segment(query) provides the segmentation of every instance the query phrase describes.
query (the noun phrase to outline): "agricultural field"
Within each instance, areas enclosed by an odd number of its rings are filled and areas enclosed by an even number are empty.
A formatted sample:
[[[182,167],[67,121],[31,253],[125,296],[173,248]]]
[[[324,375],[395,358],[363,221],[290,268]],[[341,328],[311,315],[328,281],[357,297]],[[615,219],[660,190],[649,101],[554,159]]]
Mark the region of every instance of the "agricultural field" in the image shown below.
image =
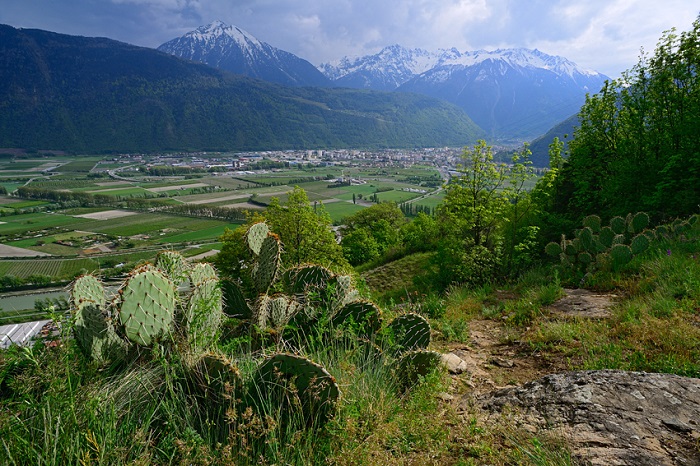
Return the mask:
[[[102,158],[98,157],[39,156],[34,159],[0,160],[0,185],[8,190],[8,195],[0,195],[0,244],[9,246],[0,252],[6,256],[0,262],[0,275],[23,281],[41,278],[53,283],[64,283],[87,271],[97,271],[106,276],[122,273],[122,268],[146,260],[152,260],[160,249],[180,250],[188,257],[204,257],[221,247],[219,239],[226,229],[236,229],[244,219],[240,216],[207,217],[206,212],[224,208],[250,211],[263,209],[274,197],[285,203],[288,193],[297,185],[305,190],[312,205],[323,205],[335,224],[341,224],[344,218],[372,205],[371,199],[399,203],[419,199],[420,203],[437,203],[438,197],[422,199],[425,194],[434,191],[441,182],[440,171],[430,166],[388,168],[365,166],[361,163],[341,164],[292,165],[288,168],[234,172],[208,172],[200,167],[195,169],[182,168],[183,163],[175,164],[174,159],[143,156]],[[191,213],[164,213],[165,206],[188,206],[192,206]],[[16,196],[18,187],[24,189],[22,197]]]

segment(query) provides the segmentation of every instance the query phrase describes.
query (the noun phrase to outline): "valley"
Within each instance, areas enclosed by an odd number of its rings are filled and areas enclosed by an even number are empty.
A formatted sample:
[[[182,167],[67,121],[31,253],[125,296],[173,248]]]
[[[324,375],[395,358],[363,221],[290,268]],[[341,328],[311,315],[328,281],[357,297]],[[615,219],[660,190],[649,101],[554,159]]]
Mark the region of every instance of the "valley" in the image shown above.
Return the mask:
[[[119,276],[139,262],[153,259],[158,252],[165,249],[180,251],[185,257],[198,260],[217,253],[221,246],[219,239],[226,229],[235,229],[246,220],[246,212],[262,211],[274,196],[284,202],[288,192],[295,186],[303,187],[314,205],[327,211],[334,223],[341,224],[344,218],[378,202],[393,202],[406,205],[406,212],[433,211],[442,198],[441,187],[459,153],[458,149],[426,149],[422,150],[364,151],[289,151],[233,154],[220,153],[99,156],[31,156],[0,159],[0,184],[8,194],[0,196],[0,285],[5,292],[19,289],[63,285],[82,273],[98,272],[106,279]],[[3,324],[22,319],[24,308],[16,308],[11,301],[4,308]]]

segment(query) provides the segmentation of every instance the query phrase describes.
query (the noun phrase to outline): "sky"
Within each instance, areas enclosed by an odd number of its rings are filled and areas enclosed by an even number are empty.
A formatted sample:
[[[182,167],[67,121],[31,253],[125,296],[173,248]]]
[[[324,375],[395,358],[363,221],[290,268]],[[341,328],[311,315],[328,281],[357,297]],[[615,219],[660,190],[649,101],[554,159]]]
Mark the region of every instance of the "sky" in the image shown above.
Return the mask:
[[[167,41],[215,20],[240,27],[264,42],[297,55],[316,65],[349,56],[357,56],[375,53],[386,46],[395,44],[432,50],[454,47],[461,51],[518,47],[537,49],[548,54],[566,57],[584,68],[594,70],[615,78],[637,63],[641,49],[652,53],[663,32],[674,27],[679,31],[689,30],[700,13],[700,4],[695,0],[12,0],[0,0],[0,23],[23,28],[35,28],[73,35],[106,37],[136,45],[154,48]]]

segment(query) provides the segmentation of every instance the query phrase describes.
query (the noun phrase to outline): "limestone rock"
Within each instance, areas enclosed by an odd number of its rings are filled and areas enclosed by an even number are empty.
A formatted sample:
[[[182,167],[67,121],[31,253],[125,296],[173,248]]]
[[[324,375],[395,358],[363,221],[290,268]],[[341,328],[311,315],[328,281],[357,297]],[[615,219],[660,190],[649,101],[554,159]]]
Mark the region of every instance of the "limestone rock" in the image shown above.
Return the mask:
[[[492,418],[507,416],[520,425],[535,426],[542,431],[547,431],[564,438],[576,459],[586,464],[599,465],[630,465],[640,466],[675,465],[700,466],[700,379],[680,377],[675,375],[617,371],[583,371],[553,374],[518,387],[499,390],[478,396],[475,401]]]
[[[467,363],[454,353],[448,353],[442,355],[442,361],[443,363],[451,374],[460,374],[467,370]]]

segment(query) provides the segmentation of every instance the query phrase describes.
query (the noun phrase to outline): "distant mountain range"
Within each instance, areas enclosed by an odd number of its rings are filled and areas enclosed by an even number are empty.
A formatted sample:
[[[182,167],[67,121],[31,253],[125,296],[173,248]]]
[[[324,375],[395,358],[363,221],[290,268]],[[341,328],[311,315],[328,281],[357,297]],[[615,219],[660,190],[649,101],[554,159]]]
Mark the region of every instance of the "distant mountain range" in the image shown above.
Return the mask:
[[[608,77],[597,72],[584,70],[565,58],[546,54],[537,50],[520,49],[507,49],[488,51],[461,52],[454,48],[432,52],[420,49],[407,49],[397,45],[385,48],[377,54],[354,58],[344,58],[332,63],[322,64],[319,68],[336,84],[352,87],[419,93],[443,99],[456,104],[465,110],[469,116],[493,138],[523,140],[539,136],[564,119],[579,111],[587,93],[597,93]]]
[[[433,98],[419,95],[336,88],[290,87],[253,79],[183,60],[155,50],[134,46],[103,38],[86,38],[0,25],[0,147],[81,151],[237,150],[271,150],[275,149],[352,147],[359,148],[453,146],[471,144],[484,133],[456,106]]]
[[[261,41],[242,29],[217,21],[187,33],[183,36],[167,42],[158,47],[158,50],[186,59],[207,64],[219,69],[289,86],[319,86],[328,87],[332,85],[331,81],[309,62],[291,53],[281,50]]]
[[[493,139],[504,141],[519,141],[536,138],[564,119],[579,111],[587,93],[597,93],[608,77],[597,72],[584,70],[566,58],[549,55],[540,51],[519,48],[490,51],[460,51],[454,48],[433,52],[418,48],[409,49],[398,45],[386,47],[376,54],[352,58],[345,57],[333,62],[320,64],[317,70],[307,61],[262,42],[243,30],[217,21],[161,45],[159,49],[178,56],[237,73],[282,84],[298,86],[329,86],[416,93],[438,98],[456,104]]]

